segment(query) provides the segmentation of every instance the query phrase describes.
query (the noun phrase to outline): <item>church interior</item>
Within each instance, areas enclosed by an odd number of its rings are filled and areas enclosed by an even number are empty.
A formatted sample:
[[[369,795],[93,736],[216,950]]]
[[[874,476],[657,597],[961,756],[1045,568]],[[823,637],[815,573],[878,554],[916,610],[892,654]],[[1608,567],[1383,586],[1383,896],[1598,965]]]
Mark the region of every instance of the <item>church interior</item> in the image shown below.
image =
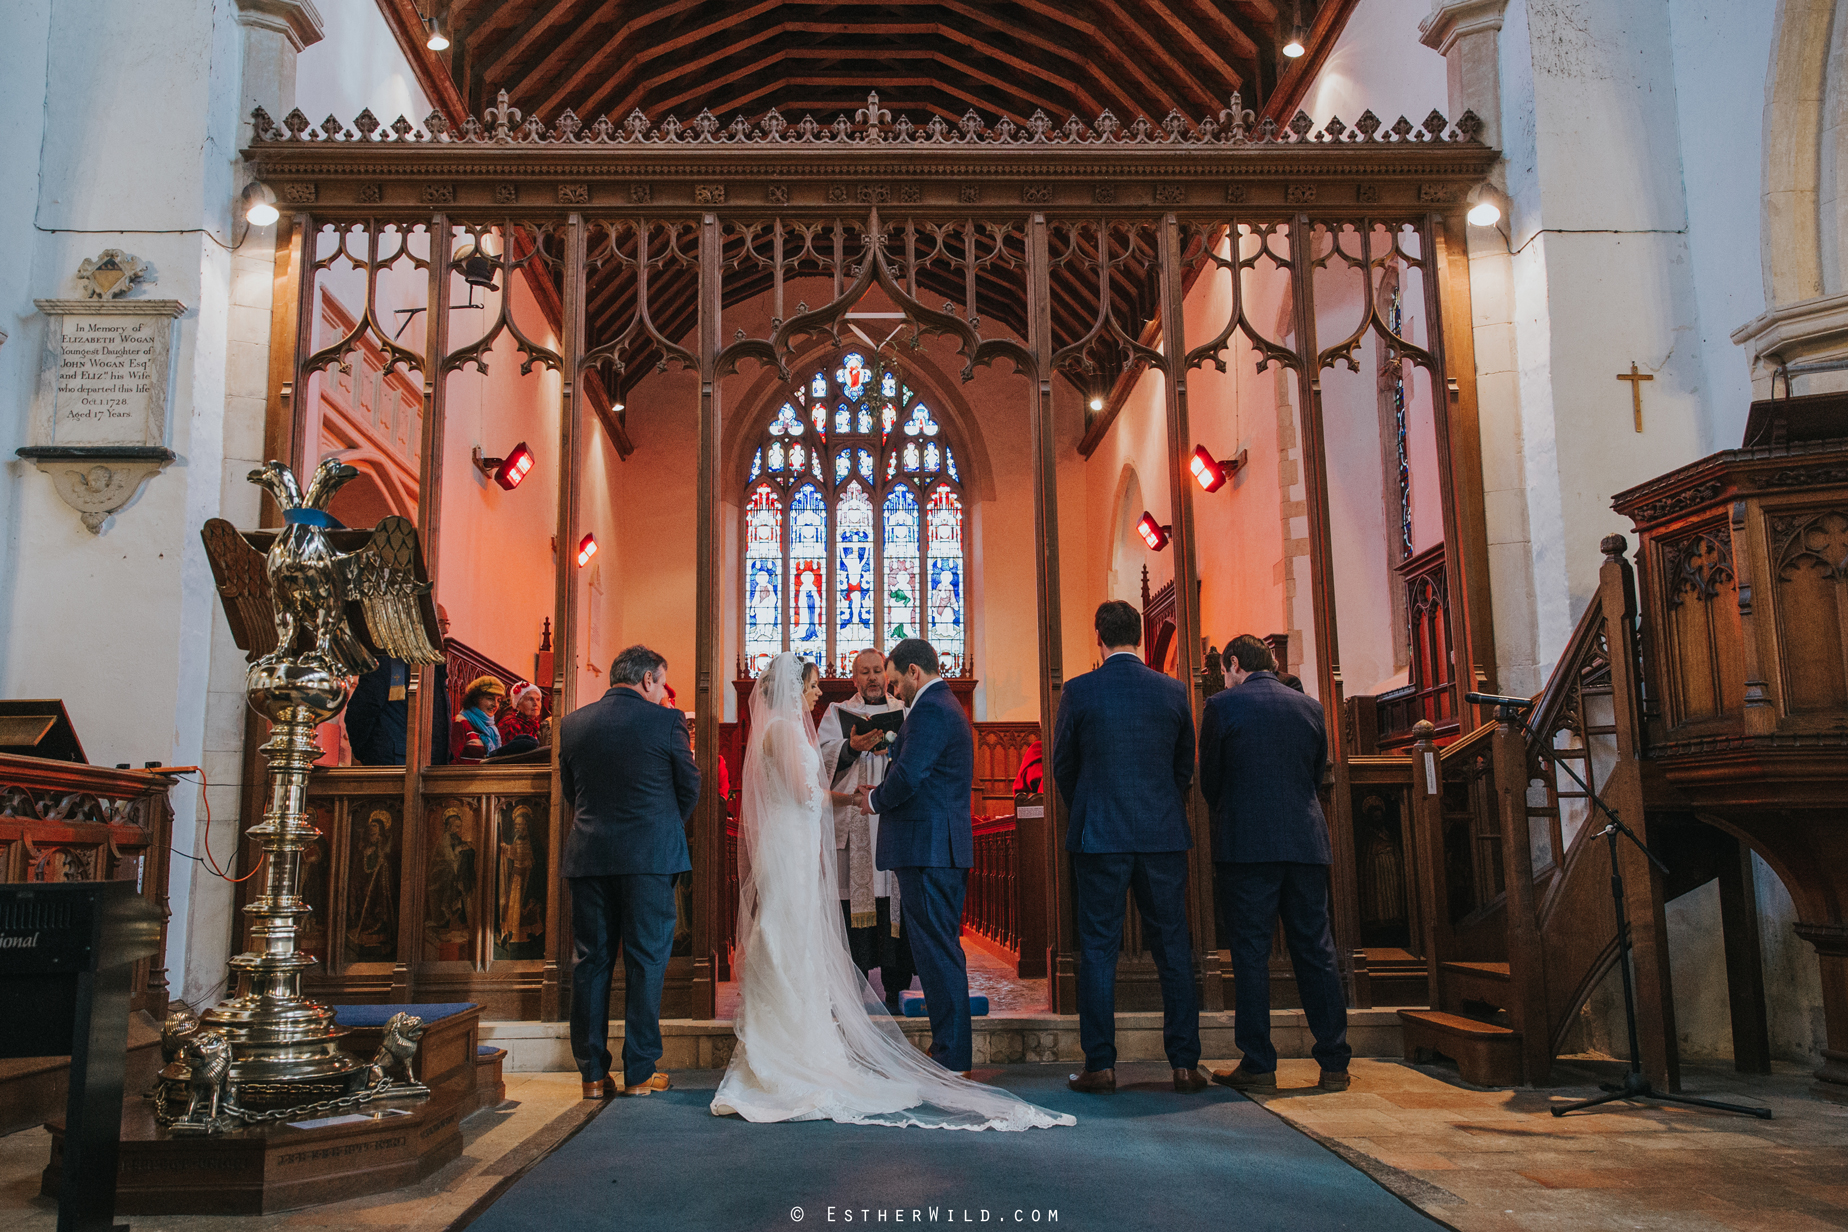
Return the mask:
[[[613,1183],[635,1227],[912,1218],[1155,1227],[1248,1201],[1253,1227],[1848,1228],[1848,251],[1848,2],[1841,0],[765,0],[178,0],[16,0],[1,61],[1,396],[11,452],[0,474],[0,896],[0,927],[24,921],[35,885],[124,883],[154,929],[118,970],[116,1085],[124,1100],[113,1208],[138,1227],[511,1227],[608,1218]],[[823,706],[850,697],[855,654],[924,637],[974,731],[973,855],[964,920],[978,1074],[1080,1117],[1069,1137],[718,1124],[703,1106],[734,1048],[742,764],[757,676],[785,650],[819,666]],[[1066,681],[1100,666],[1092,613],[1113,599],[1142,614],[1141,654],[1202,706],[1226,687],[1228,643],[1255,634],[1327,717],[1331,919],[1356,1060],[1351,1091],[1314,1098],[1308,1030],[1281,935],[1270,962],[1282,1091],[1180,1102],[1150,1078],[1100,1113],[1062,1085],[1081,1052],[1067,801],[1038,775]],[[661,1012],[669,1099],[580,1102],[568,1036],[574,960],[557,724],[604,694],[619,650],[658,651],[701,773]],[[401,1045],[422,1102],[382,1112],[208,1132],[161,1112],[187,1017],[221,1020],[254,971],[283,970],[356,1056]],[[345,713],[263,711],[252,664],[286,651],[272,545],[307,524],[413,574],[435,649],[363,675]],[[85,1068],[9,1040],[0,1062],[0,1231],[52,1228],[89,1147],[68,1117]],[[1187,898],[1207,1058],[1234,1062],[1232,976],[1203,799],[1192,793]],[[1124,1073],[1161,1075],[1162,990],[1133,907],[1115,983]],[[245,477],[275,459],[303,483],[329,457],[357,472],[312,520]],[[484,706],[530,738],[483,747],[467,715]],[[1608,1083],[1638,1098],[1558,1116]]]

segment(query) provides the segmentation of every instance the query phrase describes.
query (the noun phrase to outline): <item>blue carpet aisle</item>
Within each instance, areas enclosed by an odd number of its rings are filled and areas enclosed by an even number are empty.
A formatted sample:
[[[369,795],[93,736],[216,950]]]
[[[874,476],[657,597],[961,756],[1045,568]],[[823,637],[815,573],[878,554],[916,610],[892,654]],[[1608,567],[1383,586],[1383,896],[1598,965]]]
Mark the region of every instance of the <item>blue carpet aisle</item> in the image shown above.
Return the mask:
[[[1304,1135],[1241,1096],[1217,1087],[1192,1097],[1173,1094],[1165,1067],[1139,1064],[1119,1069],[1119,1093],[1105,1098],[1076,1095],[1063,1086],[1069,1066],[1014,1066],[980,1075],[1040,1105],[1077,1115],[1077,1127],[1004,1134],[845,1126],[825,1122],[758,1126],[707,1111],[718,1073],[676,1074],[674,1090],[640,1099],[614,1101],[577,1135],[525,1175],[471,1226],[471,1232],[557,1232],[565,1228],[748,1230],[871,1223],[884,1232],[900,1222],[987,1224],[990,1229],[1028,1222],[1079,1232],[1203,1227],[1388,1232],[1442,1228]]]

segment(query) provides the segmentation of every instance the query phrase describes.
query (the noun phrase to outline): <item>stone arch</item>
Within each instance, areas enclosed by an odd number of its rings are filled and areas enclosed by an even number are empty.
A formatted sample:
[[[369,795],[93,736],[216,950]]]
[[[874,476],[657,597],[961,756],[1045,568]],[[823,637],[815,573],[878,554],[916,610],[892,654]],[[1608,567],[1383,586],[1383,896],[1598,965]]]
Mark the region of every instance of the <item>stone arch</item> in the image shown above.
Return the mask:
[[[1823,221],[1819,208],[1825,194],[1832,203],[1848,204],[1843,195],[1821,182],[1824,162],[1837,174],[1848,174],[1848,161],[1823,152],[1825,137],[1833,143],[1843,131],[1837,124],[1827,123],[1829,95],[1842,96],[1841,72],[1831,68],[1836,0],[1779,0],[1766,90],[1761,251],[1766,302],[1770,309],[1822,296],[1828,283],[1840,284],[1839,272],[1826,277],[1823,259]],[[1832,220],[1828,229],[1835,248],[1840,249],[1840,232]]]

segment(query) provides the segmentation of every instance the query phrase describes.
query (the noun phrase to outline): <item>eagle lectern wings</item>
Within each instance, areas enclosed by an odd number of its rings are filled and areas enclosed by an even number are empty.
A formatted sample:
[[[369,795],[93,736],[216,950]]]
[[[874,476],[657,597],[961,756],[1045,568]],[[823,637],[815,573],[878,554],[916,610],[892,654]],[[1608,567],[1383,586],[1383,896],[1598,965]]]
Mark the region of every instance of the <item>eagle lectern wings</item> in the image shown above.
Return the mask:
[[[282,508],[286,525],[280,530],[239,531],[223,518],[207,521],[201,534],[235,642],[251,662],[279,653],[318,652],[339,675],[361,675],[377,666],[375,654],[388,654],[410,664],[437,663],[443,659],[435,607],[414,522],[399,516],[384,517],[371,531],[343,528],[324,509],[335,492],[359,472],[332,458],[320,465],[303,493],[290,469],[275,460],[249,474],[250,481],[266,488]]]

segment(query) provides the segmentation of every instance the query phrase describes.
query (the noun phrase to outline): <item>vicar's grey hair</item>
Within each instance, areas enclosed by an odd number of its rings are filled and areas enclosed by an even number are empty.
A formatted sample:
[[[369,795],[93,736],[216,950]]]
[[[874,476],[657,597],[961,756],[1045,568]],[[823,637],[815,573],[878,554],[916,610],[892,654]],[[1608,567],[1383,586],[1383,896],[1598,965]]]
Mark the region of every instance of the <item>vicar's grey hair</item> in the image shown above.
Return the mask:
[[[612,685],[640,685],[647,673],[660,671],[666,664],[665,657],[643,645],[637,644],[622,650],[611,665],[609,678]]]

